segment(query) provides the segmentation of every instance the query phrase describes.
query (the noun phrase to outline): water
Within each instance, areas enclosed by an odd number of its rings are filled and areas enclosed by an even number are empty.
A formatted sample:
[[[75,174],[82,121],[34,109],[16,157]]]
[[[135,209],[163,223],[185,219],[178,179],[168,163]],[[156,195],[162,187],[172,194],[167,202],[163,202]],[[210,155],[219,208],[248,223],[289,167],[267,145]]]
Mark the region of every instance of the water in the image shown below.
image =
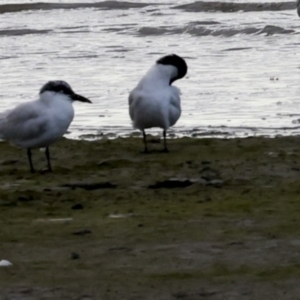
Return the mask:
[[[62,79],[70,83],[75,91],[91,99],[94,105],[75,103],[76,116],[70,128],[70,137],[87,137],[104,134],[126,136],[133,132],[128,112],[128,93],[137,83],[140,78],[159,57],[169,53],[176,53],[186,58],[189,68],[187,77],[175,83],[182,91],[182,116],[171,132],[177,136],[186,135],[200,136],[205,135],[230,136],[292,134],[297,134],[300,127],[299,79],[300,71],[299,33],[300,28],[294,2],[287,1],[273,2],[274,6],[282,9],[269,11],[253,4],[260,1],[245,1],[244,12],[238,6],[235,12],[223,12],[217,8],[231,9],[219,2],[206,1],[206,6],[175,8],[179,5],[194,3],[186,0],[172,1],[140,1],[123,3],[123,8],[112,2],[86,1],[47,1],[48,5],[39,7],[30,0],[0,1],[0,111],[36,97],[41,86],[48,80]],[[73,4],[73,9],[51,6],[51,2],[62,4]],[[26,7],[18,5],[3,6],[3,4],[28,3]],[[128,3],[141,5],[141,7],[127,7]]]

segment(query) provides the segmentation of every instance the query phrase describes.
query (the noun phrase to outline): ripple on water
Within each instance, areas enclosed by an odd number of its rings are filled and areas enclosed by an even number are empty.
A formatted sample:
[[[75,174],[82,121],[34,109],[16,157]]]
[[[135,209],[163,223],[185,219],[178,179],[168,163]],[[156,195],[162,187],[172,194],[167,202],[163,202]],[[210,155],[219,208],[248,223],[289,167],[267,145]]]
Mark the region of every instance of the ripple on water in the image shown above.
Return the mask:
[[[8,29],[6,30],[0,30],[0,36],[18,36],[32,34],[46,34],[50,32],[52,32],[52,30],[46,30],[28,29]]]
[[[123,9],[138,8],[142,8],[147,6],[152,3],[140,3],[136,2],[118,1],[101,1],[103,2],[87,3],[44,3],[40,3],[8,4],[4,4],[0,5],[0,14],[7,13],[28,11],[37,10],[47,10],[68,9],[80,9],[85,8],[112,9]]]
[[[237,29],[229,28],[227,29],[211,28],[199,26],[171,27],[164,26],[162,27],[142,27],[138,29],[137,33],[142,36],[160,35],[171,34],[169,35],[178,34],[189,34],[195,36],[222,36],[229,37],[240,34],[264,34],[268,35],[283,34],[292,34],[296,32],[291,29],[285,29],[281,27],[277,26],[268,25],[261,28],[250,27]],[[244,47],[239,49],[245,49]]]
[[[285,2],[271,2],[263,3],[259,2],[255,3],[239,2],[234,2],[212,1],[198,1],[191,3],[182,5],[174,6],[173,9],[181,9],[190,12],[209,12],[213,11],[230,12],[235,12],[242,11],[247,12],[270,11],[291,10],[295,10],[295,1]]]

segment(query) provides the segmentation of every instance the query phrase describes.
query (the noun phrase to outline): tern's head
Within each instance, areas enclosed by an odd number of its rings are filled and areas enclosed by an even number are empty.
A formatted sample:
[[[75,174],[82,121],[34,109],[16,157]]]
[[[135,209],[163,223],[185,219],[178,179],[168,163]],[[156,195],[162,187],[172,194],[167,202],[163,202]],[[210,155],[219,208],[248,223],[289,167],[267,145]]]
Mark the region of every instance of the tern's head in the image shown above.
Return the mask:
[[[176,68],[177,72],[175,72],[173,73],[171,78],[170,79],[170,85],[175,81],[182,78],[186,75],[188,67],[184,59],[179,56],[175,54],[171,54],[163,57],[158,60],[157,60],[156,64],[161,65],[168,67]]]
[[[43,94],[48,92],[65,96],[67,98],[72,101],[78,101],[92,103],[90,100],[74,92],[71,87],[67,82],[63,81],[49,81],[42,87],[40,91],[40,95],[44,95]]]

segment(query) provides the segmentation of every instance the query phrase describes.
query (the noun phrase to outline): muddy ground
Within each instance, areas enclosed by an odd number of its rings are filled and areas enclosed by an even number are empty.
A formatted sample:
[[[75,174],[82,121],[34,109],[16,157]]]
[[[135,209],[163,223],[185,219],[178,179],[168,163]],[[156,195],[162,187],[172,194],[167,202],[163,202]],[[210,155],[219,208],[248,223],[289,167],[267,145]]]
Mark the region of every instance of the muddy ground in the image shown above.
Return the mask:
[[[29,173],[26,152],[0,142],[0,174],[1,178],[0,201],[0,259],[8,259],[14,266],[0,268],[0,299],[85,299],[126,299],[130,300],[151,299],[159,300],[178,299],[188,300],[197,299],[299,299],[300,289],[300,142],[298,137],[279,138],[215,139],[199,139],[185,138],[169,140],[170,153],[159,153],[162,146],[155,138],[149,146],[155,151],[149,154],[140,154],[143,147],[140,138],[119,138],[115,140],[86,141],[62,140],[51,147],[53,173],[38,172],[34,174]],[[45,165],[44,153],[35,149],[33,156],[35,167],[41,170]]]

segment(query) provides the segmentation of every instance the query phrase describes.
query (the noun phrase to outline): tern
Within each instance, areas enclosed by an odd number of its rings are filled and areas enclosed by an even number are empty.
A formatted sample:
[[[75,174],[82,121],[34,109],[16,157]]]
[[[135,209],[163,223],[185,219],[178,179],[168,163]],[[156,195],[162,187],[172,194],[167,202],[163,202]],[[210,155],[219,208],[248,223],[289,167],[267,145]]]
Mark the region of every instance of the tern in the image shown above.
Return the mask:
[[[36,100],[19,104],[15,108],[5,111],[0,114],[0,138],[8,141],[14,145],[27,150],[27,154],[31,173],[35,172],[32,161],[32,156],[31,149],[36,148],[46,148],[45,155],[46,155],[48,171],[52,171],[50,160],[49,146],[65,134],[74,117],[74,109],[72,103],[77,100],[82,102],[91,103],[89,99],[75,93],[67,82],[59,80],[57,81],[50,81],[43,85],[39,93],[39,98]]]
[[[133,127],[138,129],[143,132],[144,152],[148,152],[145,129],[156,127],[162,128],[163,130],[164,145],[163,152],[168,152],[166,137],[166,133],[167,129],[175,124],[178,120],[181,114],[180,94],[180,90],[176,87],[172,85],[173,82],[184,77],[186,75],[188,68],[184,59],[176,54],[170,54],[158,59],[154,65],[150,69],[142,78],[136,87],[130,92],[129,99],[129,111],[130,117],[133,123]]]

